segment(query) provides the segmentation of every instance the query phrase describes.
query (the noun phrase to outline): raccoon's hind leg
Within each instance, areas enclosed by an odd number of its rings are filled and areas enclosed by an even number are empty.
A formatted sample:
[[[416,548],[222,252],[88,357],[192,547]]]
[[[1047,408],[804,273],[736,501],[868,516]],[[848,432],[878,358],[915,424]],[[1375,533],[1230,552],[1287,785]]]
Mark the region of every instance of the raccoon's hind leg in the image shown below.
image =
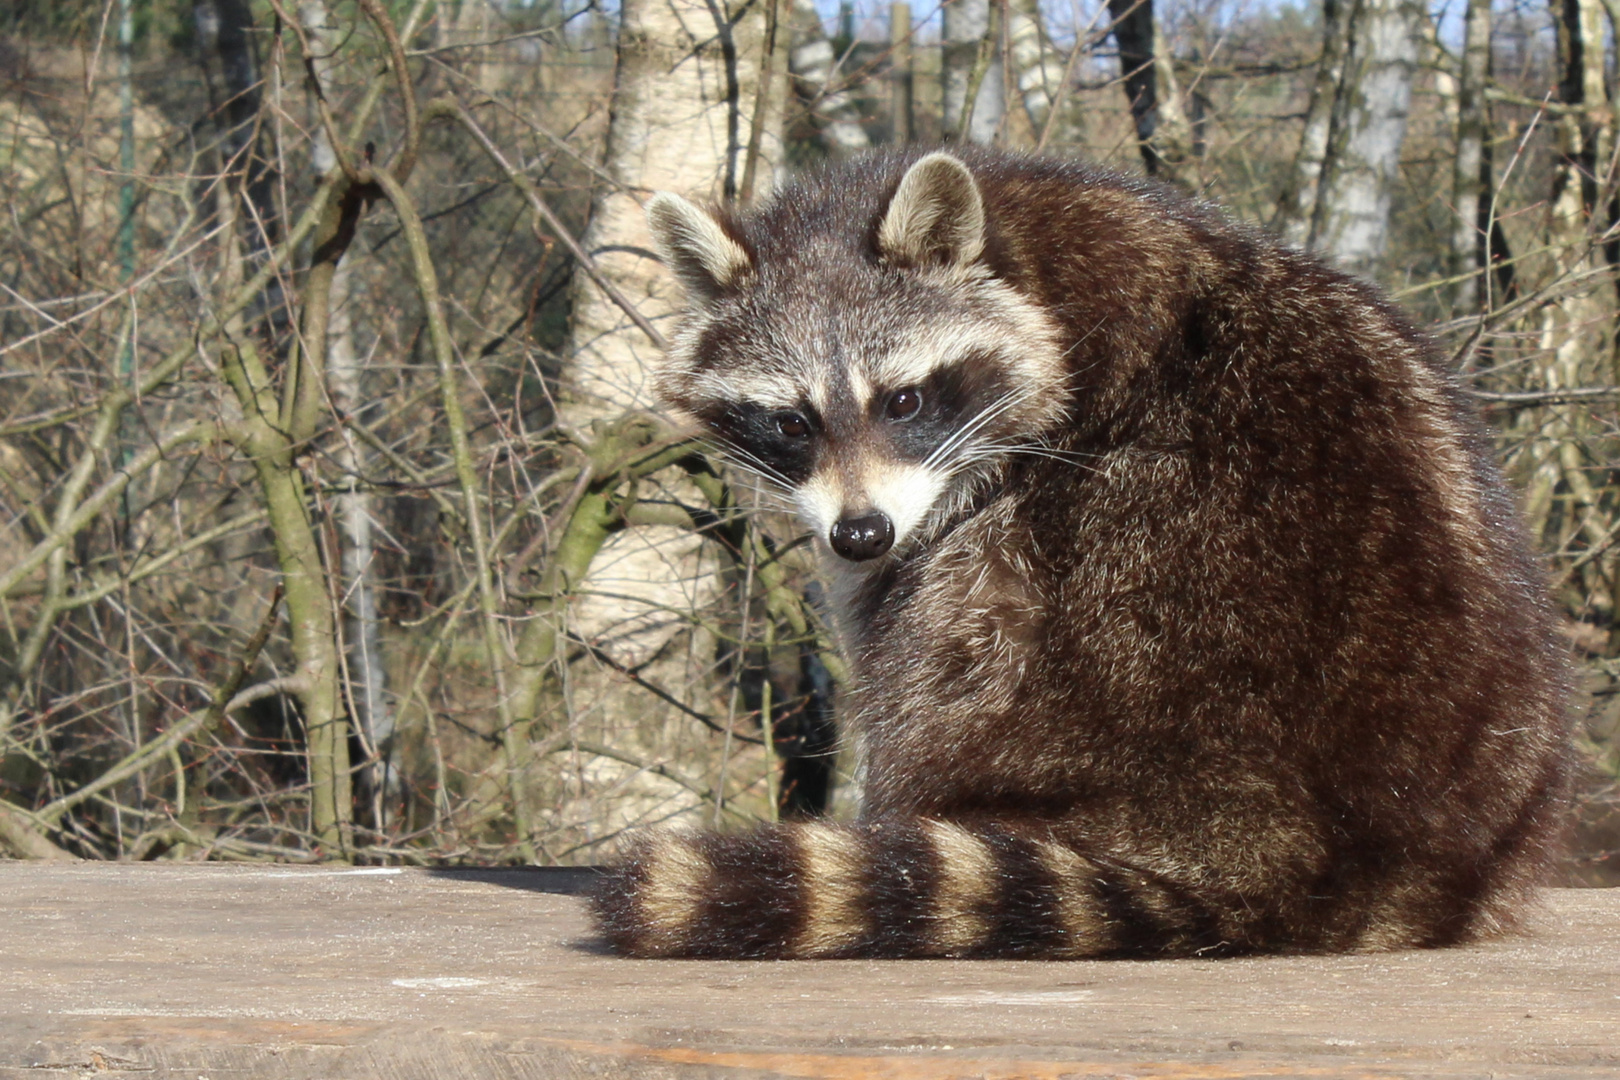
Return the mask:
[[[591,902],[600,927],[617,951],[639,957],[775,958],[972,956],[1047,958],[1183,954],[1235,944],[1222,938],[1219,918],[1204,900],[1143,872],[1088,857],[1063,844],[1049,828],[990,822],[957,823],[919,819],[879,821],[857,826],[801,822],[763,827],[741,835],[663,829],[644,835],[598,885]]]

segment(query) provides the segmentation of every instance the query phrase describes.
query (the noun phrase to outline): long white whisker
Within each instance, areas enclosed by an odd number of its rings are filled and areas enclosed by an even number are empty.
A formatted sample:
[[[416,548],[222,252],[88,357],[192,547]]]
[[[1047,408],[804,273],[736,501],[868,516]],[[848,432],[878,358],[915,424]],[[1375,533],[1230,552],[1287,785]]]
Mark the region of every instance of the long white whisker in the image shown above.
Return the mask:
[[[974,452],[959,459],[971,463],[1005,455],[1019,454],[1048,459],[1100,474],[1104,471],[1087,463],[1083,458],[1090,457],[1095,458],[1101,455],[1079,455],[1034,445],[1002,445],[993,444],[978,448]]]
[[[728,440],[716,442],[716,448],[725,456],[730,458],[740,466],[785,489],[791,489],[795,486],[777,470],[740,445]]]
[[[733,476],[730,481],[733,487],[756,494],[762,501],[761,509],[766,509],[776,512],[792,513],[794,508],[791,500],[784,498],[781,492],[774,488],[751,483]]]
[[[968,422],[956,431],[927,457],[924,462],[924,467],[934,467],[995,418],[1014,405],[1014,395],[1007,395],[983,409]]]
[[[980,444],[979,450],[1001,453],[1030,453],[1080,464],[1087,460],[1099,460],[1107,455],[1059,450],[1042,441],[1008,441],[990,441]]]
[[[1027,399],[1027,391],[1008,393],[984,408],[929,455],[923,463],[925,468],[933,468],[996,418]]]

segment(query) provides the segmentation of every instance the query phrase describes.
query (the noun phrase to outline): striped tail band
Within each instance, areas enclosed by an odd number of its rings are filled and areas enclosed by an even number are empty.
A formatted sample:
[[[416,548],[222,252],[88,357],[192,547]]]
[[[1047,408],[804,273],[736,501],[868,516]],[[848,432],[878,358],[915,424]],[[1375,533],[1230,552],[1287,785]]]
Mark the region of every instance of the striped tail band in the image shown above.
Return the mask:
[[[598,924],[618,952],[641,957],[776,958],[890,957],[1082,957],[1187,953],[1222,940],[1204,906],[1151,876],[1083,856],[1039,829],[1015,829],[1002,824],[914,820],[877,822],[851,827],[811,822],[767,826],[739,835],[662,829],[639,838],[623,862],[609,870],[591,898]]]

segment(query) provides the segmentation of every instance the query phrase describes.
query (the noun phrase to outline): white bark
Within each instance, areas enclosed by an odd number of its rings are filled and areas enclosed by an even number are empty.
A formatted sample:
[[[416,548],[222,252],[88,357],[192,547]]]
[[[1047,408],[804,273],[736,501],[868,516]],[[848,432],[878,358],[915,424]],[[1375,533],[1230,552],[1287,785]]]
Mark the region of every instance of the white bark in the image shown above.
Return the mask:
[[[484,93],[495,96],[505,92],[510,81],[512,65],[505,62],[504,47],[481,45],[501,36],[501,28],[492,16],[490,0],[461,0],[457,3],[442,5],[440,18],[436,22],[442,44],[481,47],[462,48],[451,54],[461,71]]]
[[[374,576],[373,497],[360,483],[369,463],[363,450],[347,432],[333,451],[334,461],[340,471],[340,490],[334,500],[340,535],[346,659],[355,728],[378,760],[364,775],[365,786],[374,801],[374,820],[381,827],[399,780],[388,764],[395,719],[388,700]],[[354,345],[351,296],[357,284],[351,258],[345,258],[334,270],[330,290],[325,367],[328,392],[336,415],[357,415],[367,406],[362,383],[365,366]],[[315,53],[314,69],[326,92],[330,58],[337,53],[342,35],[323,0],[303,0],[298,14]],[[312,164],[318,176],[335,167],[336,159],[323,127],[312,116]]]
[[[1452,275],[1475,274],[1457,283],[1453,296],[1458,314],[1476,311],[1488,285],[1482,272],[1487,265],[1488,179],[1485,174],[1484,140],[1488,129],[1484,94],[1490,63],[1491,0],[1469,0],[1466,12],[1464,44],[1457,93],[1457,136],[1453,181],[1454,223],[1451,247],[1451,269]]]
[[[1001,124],[1006,105],[1001,50],[990,43],[988,63],[984,65],[971,111],[967,107],[967,96],[992,28],[990,0],[950,0],[943,7],[942,126],[947,138],[984,145],[993,143]]]
[[[1011,0],[1008,12],[1008,51],[1013,71],[1013,80],[1037,138],[1046,126],[1055,102],[1059,104],[1060,114],[1052,132],[1053,140],[1058,143],[1072,142],[1079,134],[1079,115],[1074,94],[1062,95],[1061,90],[1068,68],[1067,58],[1055,48],[1046,32],[1038,0]]]
[[[766,196],[781,158],[791,0],[715,1],[697,0],[622,0],[617,66],[603,170],[614,182],[600,189],[581,243],[601,271],[646,316],[668,332],[684,297],[654,251],[642,204],[656,190],[718,203],[742,186],[751,132],[759,130],[755,199]],[[650,680],[706,709],[716,643],[682,618],[713,604],[717,572],[702,542],[687,531],[662,527],[626,529],[611,536],[592,562],[587,580],[567,612],[568,629]],[[658,351],[618,307],[582,273],[575,272],[572,292],[571,351],[560,406],[561,418],[589,434],[590,422],[654,405],[647,382]],[[585,663],[564,669],[567,716],[576,731],[599,732],[612,745],[642,747],[650,758],[702,755],[705,743],[691,722],[617,674]],[[657,781],[598,763],[579,775],[580,790],[626,782],[606,823],[597,800],[566,804],[560,814],[588,813],[602,828],[624,825],[671,799]],[[771,2],[779,18],[768,94],[758,94]],[[696,494],[680,489],[671,496],[696,503]],[[756,126],[753,113],[758,105],[764,113]]]
[[[1191,129],[1174,73],[1171,54],[1161,32],[1151,0],[1108,0],[1108,9],[1114,21],[1112,32],[1118,46],[1122,82],[1137,133],[1138,145],[1148,174],[1193,187],[1197,178],[1188,175],[1192,154]]]
[[[1182,100],[1182,94],[1174,70],[1172,50],[1163,34],[1161,21],[1156,17],[1152,23],[1153,58],[1157,87],[1158,124],[1155,134],[1155,141],[1165,165],[1164,178],[1191,185],[1196,182],[1196,165],[1194,161],[1192,127]]]
[[[827,37],[819,15],[811,0],[794,0],[790,54],[790,68],[800,97],[810,104],[812,114],[817,118],[821,136],[829,149],[840,156],[869,148],[870,140],[860,121],[860,115],[852,94],[836,85],[838,58],[831,42]]]
[[[654,254],[641,205],[654,189],[719,202],[743,177],[765,31],[763,4],[753,4],[729,33],[736,52],[734,79],[729,78],[723,43],[710,7],[702,0],[626,0],[621,5],[621,25],[612,112],[603,169],[613,182],[599,191],[581,243],[603,273],[648,317],[663,326],[682,303],[679,291]],[[564,413],[575,424],[652,404],[646,379],[657,352],[617,306],[582,273],[575,274],[572,294],[571,351]],[[778,77],[767,100],[756,198],[765,195],[781,155],[782,88],[787,81]],[[734,83],[738,100],[727,101]]]
[[[1356,273],[1372,274],[1387,244],[1390,207],[1410,107],[1411,91],[1427,15],[1420,0],[1363,0],[1352,19],[1351,50],[1340,89],[1311,246],[1332,256],[1342,266]]]
[[[1292,176],[1281,200],[1275,227],[1285,241],[1301,248],[1309,245],[1319,192],[1321,174],[1326,159],[1334,109],[1348,53],[1351,19],[1357,0],[1326,0],[1324,7],[1323,45]]]
[[[390,767],[394,717],[388,698],[374,576],[376,550],[373,534],[374,499],[360,482],[368,467],[368,457],[350,435],[334,451],[335,462],[342,473],[342,488],[335,500],[342,545],[341,570],[345,593],[345,638],[347,666],[355,724],[378,761],[369,771],[368,790],[383,803],[376,807],[379,824],[386,816],[389,797],[399,784]],[[333,276],[327,357],[327,382],[334,410],[350,416],[365,410],[362,382],[365,366],[354,350],[350,311],[350,289],[355,279],[345,264],[340,264]]]
[[[1594,235],[1602,230],[1592,217],[1604,204],[1590,202],[1588,172],[1594,168],[1606,172],[1613,143],[1612,114],[1604,76],[1605,38],[1601,0],[1575,0],[1555,7],[1560,58],[1560,92],[1565,104],[1586,106],[1585,115],[1565,113],[1556,120],[1558,158],[1546,227],[1546,247],[1564,284],[1541,313],[1542,382],[1546,389],[1574,388],[1613,379],[1614,302],[1612,280],[1602,273],[1606,261]],[[1527,416],[1525,422],[1536,424],[1526,452],[1526,513],[1534,528],[1545,529],[1556,491],[1562,483],[1571,494],[1576,525],[1566,525],[1570,533],[1579,528],[1595,550],[1610,543],[1601,526],[1602,515],[1588,512],[1599,504],[1581,449],[1591,422],[1585,409],[1559,405],[1544,415]],[[1586,571],[1586,587],[1595,594],[1606,596],[1613,586],[1602,559]],[[1561,548],[1570,539],[1567,535],[1552,538]]]
[[[312,60],[315,76],[321,83],[320,90],[324,95],[330,88],[329,72],[335,48],[341,37],[338,27],[334,24],[324,0],[305,0],[298,6],[300,22],[316,55]],[[311,132],[311,164],[316,177],[323,176],[337,165],[337,159],[326,130],[312,101],[306,111],[306,120]]]

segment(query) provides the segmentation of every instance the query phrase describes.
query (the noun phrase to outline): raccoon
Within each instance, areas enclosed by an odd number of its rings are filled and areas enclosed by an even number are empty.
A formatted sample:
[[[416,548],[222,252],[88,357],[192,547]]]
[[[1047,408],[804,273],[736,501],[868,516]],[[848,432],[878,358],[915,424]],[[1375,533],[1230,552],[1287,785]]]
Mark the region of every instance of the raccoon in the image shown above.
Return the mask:
[[[657,246],[688,292],[691,308],[655,381],[661,398],[788,497],[823,554],[833,621],[854,673],[841,707],[864,752],[864,801],[857,822],[791,821],[738,835],[670,830],[640,836],[592,899],[599,928],[620,953],[645,957],[1099,957],[1391,949],[1465,942],[1509,928],[1557,850],[1567,786],[1566,667],[1541,578],[1483,430],[1427,340],[1370,287],[1164,187],[1078,164],[966,149],[878,154],[793,183],[759,211],[732,215],[660,193],[646,208]]]

